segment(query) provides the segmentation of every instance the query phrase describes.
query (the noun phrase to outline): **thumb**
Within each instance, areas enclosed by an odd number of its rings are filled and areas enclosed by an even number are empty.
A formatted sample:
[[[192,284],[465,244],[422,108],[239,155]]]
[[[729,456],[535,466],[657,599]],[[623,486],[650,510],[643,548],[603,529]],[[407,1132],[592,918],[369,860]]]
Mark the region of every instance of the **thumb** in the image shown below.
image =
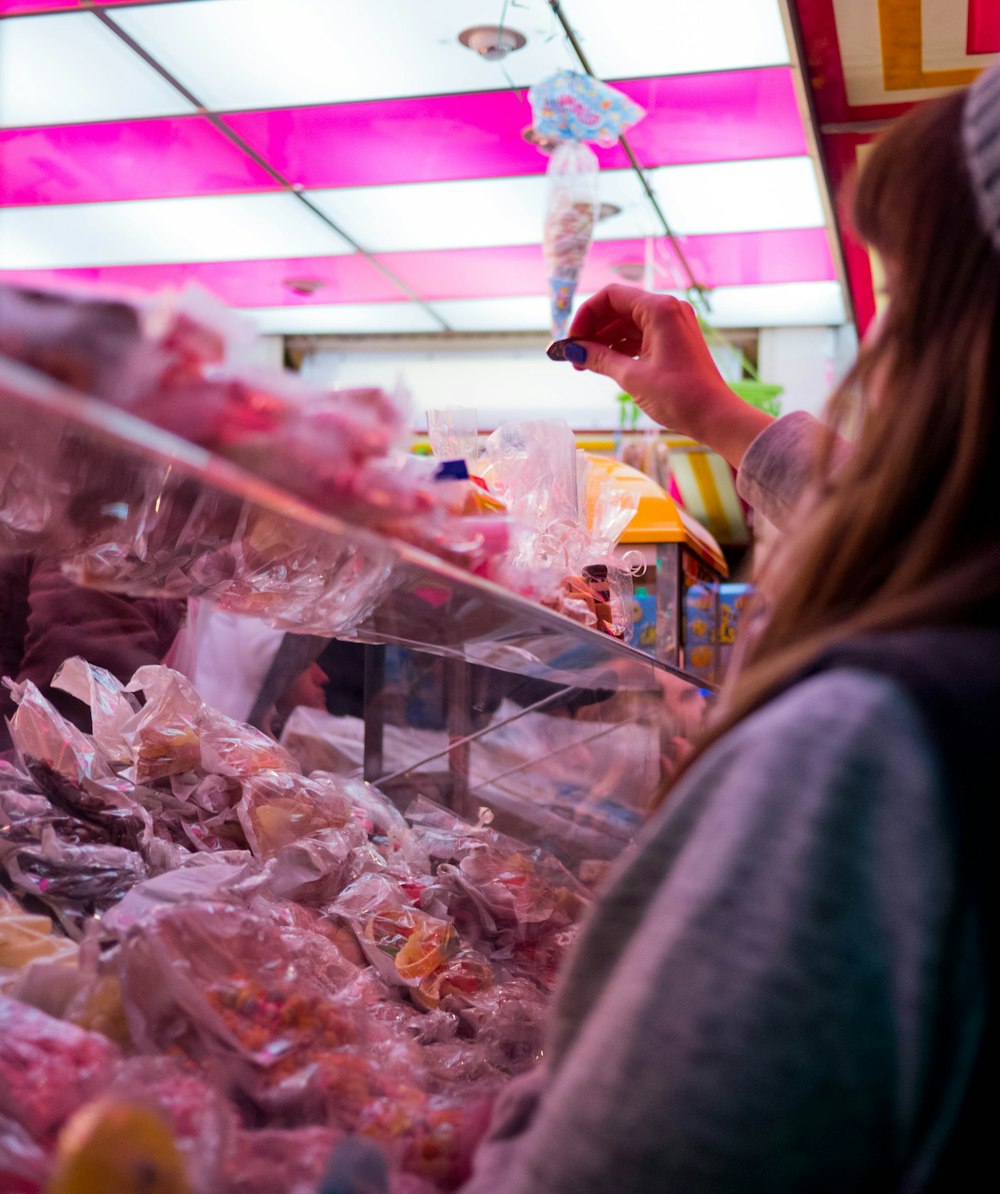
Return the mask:
[[[632,358],[597,342],[580,340],[574,340],[566,348],[565,353],[566,357],[578,371],[590,371],[610,377],[624,387],[624,375],[633,362]]]

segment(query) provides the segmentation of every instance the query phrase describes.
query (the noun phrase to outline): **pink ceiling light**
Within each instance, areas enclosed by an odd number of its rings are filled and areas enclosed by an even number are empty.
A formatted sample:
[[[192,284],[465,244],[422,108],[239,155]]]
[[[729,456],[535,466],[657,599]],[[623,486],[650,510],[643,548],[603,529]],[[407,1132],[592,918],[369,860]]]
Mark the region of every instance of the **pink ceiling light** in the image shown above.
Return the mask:
[[[0,130],[0,205],[59,204],[233,193],[279,189],[280,184],[251,157],[236,146],[205,117],[190,116],[25,129]]]
[[[43,285],[51,282],[59,285],[92,284],[138,292],[152,292],[165,287],[181,287],[190,283],[204,287],[225,304],[236,307],[269,307],[289,305],[398,301],[408,297],[363,256],[354,254],[332,257],[116,266],[50,270],[0,271],[0,281]],[[319,284],[309,293],[301,293],[294,285],[308,280]]]
[[[222,119],[291,181],[308,188],[372,185],[544,173],[547,159],[521,136],[530,121],[530,111],[518,92],[503,91],[352,103],[230,114]],[[712,161],[792,156],[807,152],[789,68],[776,68],[625,81],[614,85],[648,111],[644,119],[629,135],[640,161],[648,167]],[[597,149],[602,169],[629,167],[623,149]]]
[[[54,12],[93,7],[87,0],[0,0],[0,16],[10,16],[42,12]],[[165,2],[164,0],[100,0],[103,7],[132,4]]]
[[[707,287],[831,280],[836,277],[826,231],[820,228],[777,232],[741,233],[685,238],[683,250],[700,282]],[[383,254],[377,259],[420,295],[430,301],[482,297],[508,297],[545,292],[546,281],[541,254],[538,245]],[[592,292],[610,283],[623,281],[618,266],[645,261],[646,242],[642,240],[594,241],[579,284],[580,293]],[[671,288],[671,279],[682,275],[666,240],[657,240],[659,267],[655,284],[662,289]]]

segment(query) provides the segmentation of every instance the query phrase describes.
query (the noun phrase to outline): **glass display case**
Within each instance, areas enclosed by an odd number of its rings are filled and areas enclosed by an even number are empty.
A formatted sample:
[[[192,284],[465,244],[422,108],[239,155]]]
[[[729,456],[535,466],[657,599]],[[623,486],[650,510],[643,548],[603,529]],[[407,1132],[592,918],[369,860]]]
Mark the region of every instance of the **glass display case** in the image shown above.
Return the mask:
[[[78,1140],[77,1117],[160,1115],[161,1151],[140,1160],[152,1167],[174,1147],[194,1190],[264,1194],[281,1187],[316,1191],[345,1133],[359,1133],[382,1149],[397,1189],[455,1190],[468,1175],[492,1098],[541,1057],[550,996],[598,880],[633,835],[701,713],[702,682],[612,638],[409,546],[341,521],[179,439],[11,361],[0,359],[0,565],[7,580],[40,576],[37,605],[4,581],[4,634],[43,630],[65,648],[57,675],[11,683],[10,750],[0,762],[0,1092],[0,1186],[9,1156],[45,1189],[57,1129]],[[164,667],[146,658],[130,678],[93,665],[103,636],[120,636],[139,605],[188,614]],[[207,615],[237,631],[227,648],[185,660],[183,643]],[[293,698],[314,661],[322,659],[341,704],[321,708]],[[239,711],[207,699],[207,683],[230,706],[238,673],[257,677]]]
[[[361,645],[348,666],[364,681],[364,716],[346,717],[300,708],[285,725],[284,739],[310,766],[355,773],[383,788],[403,808],[417,795],[429,796],[472,821],[487,806],[500,827],[550,848],[574,868],[612,858],[629,838],[701,715],[706,681],[398,541],[354,527],[159,429],[104,403],[86,398],[13,361],[0,360],[0,552],[57,557],[66,575],[83,584],[137,596],[201,599],[287,632],[255,703],[259,713],[333,638]]]

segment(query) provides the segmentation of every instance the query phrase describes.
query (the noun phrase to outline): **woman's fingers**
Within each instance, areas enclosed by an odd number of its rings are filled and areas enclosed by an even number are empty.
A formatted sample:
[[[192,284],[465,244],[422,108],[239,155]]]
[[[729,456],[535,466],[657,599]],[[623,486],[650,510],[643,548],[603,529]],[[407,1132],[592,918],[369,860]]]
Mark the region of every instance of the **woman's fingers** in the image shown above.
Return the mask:
[[[638,288],[623,286],[615,284],[607,287],[581,305],[570,327],[570,338],[585,340],[599,339],[598,332],[603,328],[619,322],[625,323],[638,329],[635,314],[647,296],[646,292]]]

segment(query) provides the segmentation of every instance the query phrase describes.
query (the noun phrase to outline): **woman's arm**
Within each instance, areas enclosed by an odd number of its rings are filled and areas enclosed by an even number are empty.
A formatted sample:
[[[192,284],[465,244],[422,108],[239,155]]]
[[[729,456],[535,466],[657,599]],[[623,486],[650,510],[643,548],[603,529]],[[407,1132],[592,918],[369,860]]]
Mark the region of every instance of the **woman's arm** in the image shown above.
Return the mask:
[[[685,302],[632,287],[611,285],[582,305],[573,321],[570,334],[578,351],[566,351],[574,366],[612,377],[655,422],[702,442],[737,468],[751,442],[772,422],[772,417],[740,400],[722,378],[709,351],[693,308]]]

